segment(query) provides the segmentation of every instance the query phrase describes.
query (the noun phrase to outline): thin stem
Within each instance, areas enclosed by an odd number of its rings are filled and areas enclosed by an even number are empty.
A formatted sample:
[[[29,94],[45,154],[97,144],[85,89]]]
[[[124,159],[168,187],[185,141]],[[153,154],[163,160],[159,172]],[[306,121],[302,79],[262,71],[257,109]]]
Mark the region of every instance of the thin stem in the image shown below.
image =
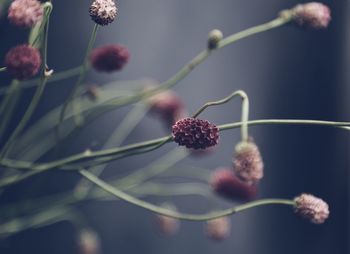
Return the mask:
[[[0,72],[5,72],[7,69],[7,67],[1,67],[0,70]]]
[[[178,219],[196,221],[204,221],[226,216],[252,208],[264,205],[270,205],[277,204],[293,206],[296,204],[293,200],[283,199],[266,199],[254,201],[243,205],[221,211],[211,212],[203,215],[187,214],[169,210],[165,208],[158,206],[134,197],[128,194],[123,192],[109,184],[100,179],[89,172],[85,170],[80,170],[79,173],[84,177],[105,191],[111,194],[120,199],[145,209],[159,214]]]
[[[193,116],[193,118],[195,118],[199,116],[206,108],[213,106],[221,105],[226,103],[233,99],[234,97],[239,96],[242,98],[242,105],[241,122],[242,120],[241,133],[242,141],[248,141],[248,125],[247,123],[249,119],[249,100],[247,95],[243,90],[239,90],[232,93],[228,96],[220,100],[215,101],[211,102],[208,102],[201,107]]]

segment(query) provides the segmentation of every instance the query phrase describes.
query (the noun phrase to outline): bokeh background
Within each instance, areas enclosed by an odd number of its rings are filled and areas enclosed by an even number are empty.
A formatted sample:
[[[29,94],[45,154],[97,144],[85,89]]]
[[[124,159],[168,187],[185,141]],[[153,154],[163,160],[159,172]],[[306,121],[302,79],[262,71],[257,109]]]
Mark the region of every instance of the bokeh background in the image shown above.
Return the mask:
[[[100,236],[103,253],[167,253],[260,253],[349,253],[349,132],[324,127],[296,126],[260,126],[249,129],[251,134],[259,145],[265,162],[265,177],[260,185],[260,197],[292,198],[302,192],[310,192],[328,201],[332,215],[324,225],[313,225],[295,216],[288,207],[278,206],[262,207],[231,216],[232,232],[230,239],[218,243],[209,240],[203,232],[203,223],[182,222],[180,232],[172,238],[160,237],[154,230],[151,213],[123,202],[86,202],[78,206],[87,222]],[[349,0],[323,1],[332,9],[332,21],[328,30],[316,31],[287,26],[246,39],[217,52],[176,86],[175,90],[184,101],[189,112],[193,112],[205,102],[224,97],[234,90],[244,89],[251,98],[251,119],[276,118],[350,121],[349,96],[350,33]],[[99,30],[96,45],[119,43],[127,46],[131,52],[131,62],[122,72],[110,75],[102,75],[91,71],[87,78],[88,82],[101,85],[109,81],[148,78],[164,81],[206,46],[206,38],[209,31],[217,27],[227,35],[273,19],[279,11],[305,1],[207,0],[150,0],[134,1],[118,0],[119,16],[116,22]],[[90,1],[54,0],[49,39],[49,66],[58,71],[77,66],[81,63],[93,25],[87,12]],[[76,242],[77,229],[69,222],[61,222],[43,228],[28,230],[0,241],[0,254],[40,253],[77,253]],[[0,207],[20,199],[56,193],[72,188],[79,177],[73,174],[55,172],[36,177],[6,190],[0,197]],[[122,108],[101,117],[89,127],[85,128],[68,140],[63,153],[67,154],[79,151],[93,142],[98,148],[130,108]],[[211,169],[221,166],[230,166],[234,144],[239,141],[239,130],[224,132],[219,148],[209,157],[186,159],[184,163]],[[72,86],[74,79],[50,85],[35,116],[34,120],[64,100]],[[114,163],[109,168],[105,176],[127,173],[152,160],[172,148],[175,144],[169,144],[159,151]],[[3,16],[0,21],[0,60],[11,46],[27,41],[26,31],[12,27]],[[130,143],[163,136],[168,134],[160,122],[153,118],[147,117],[126,142]],[[226,123],[238,120],[240,116],[240,105],[237,100],[226,105],[210,109],[204,113],[204,117],[215,123]],[[183,212],[203,212],[210,208],[208,201],[191,196],[171,199]],[[26,107],[31,91],[23,93],[19,112]],[[10,79],[4,73],[0,77],[1,86],[8,86]],[[233,206],[227,202],[221,201],[216,203],[216,208]],[[148,198],[155,203],[169,200],[165,198]]]

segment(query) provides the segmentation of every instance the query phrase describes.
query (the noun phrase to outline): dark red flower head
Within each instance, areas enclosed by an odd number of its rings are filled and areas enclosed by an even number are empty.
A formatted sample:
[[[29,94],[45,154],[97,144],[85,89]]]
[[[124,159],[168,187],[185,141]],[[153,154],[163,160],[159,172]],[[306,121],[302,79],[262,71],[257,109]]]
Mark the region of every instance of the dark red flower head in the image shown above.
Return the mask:
[[[5,65],[10,74],[11,74],[16,78],[20,80],[27,79],[32,77],[36,75],[39,71],[41,64],[41,58],[39,50],[35,48],[25,44],[24,45],[20,45],[13,48],[8,52],[5,58]]]
[[[218,127],[205,120],[198,119],[194,118],[186,118],[176,122],[172,127],[172,133],[174,141],[181,146],[186,146],[187,148],[200,149],[205,149],[212,146],[216,145],[218,143],[219,135],[219,131]]]
[[[250,185],[244,182],[234,175],[232,169],[226,168],[218,168],[213,172],[210,180],[210,184],[215,192],[220,195],[228,199],[233,200],[247,201],[251,200],[255,198],[257,194],[257,189],[256,185]]]
[[[90,56],[90,60],[93,68],[98,71],[105,72],[109,72],[118,71],[120,70],[128,63],[130,56],[129,50],[127,48],[120,45],[106,45],[106,46],[95,48],[92,52]]]

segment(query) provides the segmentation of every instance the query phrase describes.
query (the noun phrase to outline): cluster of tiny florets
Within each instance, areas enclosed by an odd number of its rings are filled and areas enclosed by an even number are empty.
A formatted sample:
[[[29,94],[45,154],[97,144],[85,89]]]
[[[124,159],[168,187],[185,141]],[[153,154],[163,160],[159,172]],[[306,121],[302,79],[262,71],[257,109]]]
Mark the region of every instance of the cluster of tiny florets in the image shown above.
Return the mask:
[[[297,5],[292,11],[293,19],[299,25],[317,29],[326,28],[331,20],[331,12],[328,6],[325,5],[321,3],[315,2],[310,2],[312,3],[301,4]]]
[[[251,200],[255,198],[257,194],[257,186],[248,184],[239,179],[233,172],[232,169],[226,168],[217,168],[212,174],[210,180],[210,184],[213,190],[219,195],[231,200],[236,200],[247,201]]]
[[[194,118],[186,118],[176,122],[172,127],[172,135],[175,142],[182,146],[186,146],[187,148],[200,149],[205,149],[212,146],[216,145],[218,143],[219,135],[219,131],[218,127],[205,120],[198,119]]]
[[[89,13],[93,21],[102,26],[107,25],[113,22],[117,16],[118,10],[116,6],[116,4],[114,0],[95,0],[91,5],[89,11]]]
[[[20,45],[13,48],[6,54],[5,61],[5,65],[7,68],[8,72],[18,79],[21,80],[30,78],[36,75],[39,71],[41,64],[41,58],[39,50],[31,46],[24,44],[25,45]]]
[[[304,193],[294,199],[295,203],[295,212],[299,215],[309,220],[313,223],[318,224],[322,224],[328,217],[330,212],[329,211],[329,207],[327,203],[321,199],[314,196],[310,194],[306,194]]]
[[[214,239],[212,240],[220,241],[225,239],[228,237],[229,237],[231,230],[230,219],[227,217],[221,217],[219,218],[218,218],[207,221],[206,226],[206,232],[209,238]]]
[[[236,145],[234,158],[233,159],[233,169],[236,175],[243,181],[249,184],[256,184],[263,176],[263,161],[259,149],[255,143],[251,141],[242,141]]]
[[[100,47],[93,49],[93,50],[90,56],[90,61],[93,68],[98,71],[103,72],[109,72],[118,71],[122,69],[128,63],[130,56],[129,50],[125,47],[120,45],[107,45],[105,46]]]
[[[41,4],[38,0],[16,0],[11,3],[11,4],[8,10],[8,17],[9,21],[15,25],[28,28],[32,27],[42,19],[43,15],[43,8]]]

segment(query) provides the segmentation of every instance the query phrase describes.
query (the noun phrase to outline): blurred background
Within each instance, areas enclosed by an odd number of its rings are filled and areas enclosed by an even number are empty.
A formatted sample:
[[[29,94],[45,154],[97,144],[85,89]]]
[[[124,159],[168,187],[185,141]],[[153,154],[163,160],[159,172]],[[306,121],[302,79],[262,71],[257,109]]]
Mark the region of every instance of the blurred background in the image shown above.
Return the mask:
[[[289,207],[279,206],[265,206],[231,216],[232,234],[226,241],[214,242],[207,238],[203,230],[204,223],[192,222],[181,222],[181,229],[177,235],[170,237],[161,237],[154,229],[152,213],[124,202],[84,202],[77,207],[89,227],[94,229],[101,239],[102,253],[160,253],[164,254],[183,253],[255,253],[259,254],[284,253],[349,253],[349,144],[349,132],[328,127],[306,126],[258,126],[250,128],[250,134],[259,146],[265,162],[265,176],[259,187],[261,198],[291,198],[303,192],[308,192],[321,197],[329,203],[331,212],[330,218],[322,225],[314,225],[295,216]],[[218,51],[176,86],[175,90],[185,103],[188,111],[193,113],[205,102],[222,98],[235,90],[242,89],[249,94],[251,105],[250,119],[310,119],[340,121],[350,121],[349,96],[350,33],[349,0],[322,1],[332,9],[332,21],[328,29],[317,31],[303,29],[290,25],[251,37]],[[119,14],[117,21],[99,30],[96,45],[119,43],[128,47],[131,53],[131,61],[122,72],[105,76],[92,71],[88,73],[87,83],[102,85],[113,80],[132,80],[146,78],[163,81],[171,76],[205,47],[208,32],[215,28],[222,30],[225,36],[274,19],[279,11],[307,1],[279,0],[258,1],[254,0],[219,1],[199,0],[154,0],[132,1],[118,0]],[[61,0],[53,2],[54,8],[50,25],[48,60],[50,67],[58,71],[81,65],[93,24],[88,15],[89,1],[75,1]],[[40,228],[27,230],[0,240],[0,254],[38,253],[77,253],[76,238],[77,230],[74,224],[64,221]],[[0,207],[16,201],[71,190],[80,177],[75,173],[51,172],[31,179],[7,189],[0,196]],[[125,107],[102,116],[67,140],[61,155],[79,152],[92,144],[97,150],[131,107]],[[188,158],[181,163],[212,169],[222,166],[230,166],[233,148],[240,138],[239,129],[223,132],[220,145],[214,153],[204,157]],[[157,151],[112,163],[104,175],[104,180],[113,175],[124,175],[155,159],[176,146],[171,143]],[[49,85],[34,117],[33,122],[63,101],[69,93],[75,78]],[[6,52],[13,46],[27,41],[27,32],[8,24],[2,10],[0,22],[0,59],[4,59]],[[132,143],[170,134],[156,118],[146,117],[125,143]],[[181,211],[198,213],[207,211],[213,204],[198,196],[170,198],[151,197],[146,200],[156,203],[171,200]],[[240,105],[238,100],[223,106],[208,109],[202,117],[219,124],[237,121],[240,117]],[[29,90],[23,93],[18,113],[25,108],[33,90]],[[0,86],[7,86],[11,79],[5,74],[0,74]],[[232,203],[218,199],[215,208],[231,207]]]

